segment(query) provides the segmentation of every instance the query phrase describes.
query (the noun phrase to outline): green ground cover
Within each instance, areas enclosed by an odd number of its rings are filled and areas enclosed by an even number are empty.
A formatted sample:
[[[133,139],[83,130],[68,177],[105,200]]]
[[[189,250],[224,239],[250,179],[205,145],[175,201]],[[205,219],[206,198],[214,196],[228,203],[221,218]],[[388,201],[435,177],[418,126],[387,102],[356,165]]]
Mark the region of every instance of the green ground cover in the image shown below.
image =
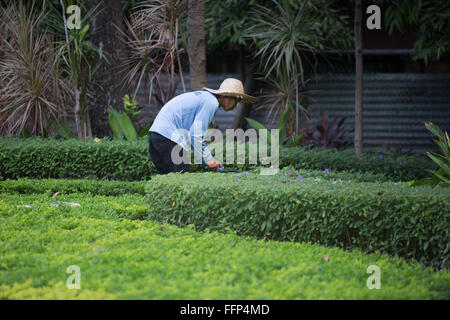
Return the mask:
[[[141,219],[150,206],[146,197],[136,193],[111,196],[77,193],[60,194],[54,198],[47,192],[36,194],[23,194],[13,191],[1,193],[0,202],[0,299],[230,299],[449,299],[450,274],[448,270],[434,271],[419,264],[378,254],[365,254],[357,250],[350,252],[309,243],[259,241],[231,233],[195,232],[191,226],[182,228]],[[68,290],[65,284],[68,277],[66,270],[69,265],[78,265],[81,269],[81,290]],[[366,286],[369,265],[378,265],[381,271],[381,290],[369,290]],[[54,201],[79,203],[80,207],[49,205]]]

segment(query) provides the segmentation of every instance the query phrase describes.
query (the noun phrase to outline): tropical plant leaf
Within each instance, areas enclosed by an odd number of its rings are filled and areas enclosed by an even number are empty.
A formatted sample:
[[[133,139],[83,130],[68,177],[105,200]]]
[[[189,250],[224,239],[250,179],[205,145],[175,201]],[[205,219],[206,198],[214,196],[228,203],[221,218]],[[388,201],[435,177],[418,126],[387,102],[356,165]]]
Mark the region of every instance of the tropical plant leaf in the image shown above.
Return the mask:
[[[425,125],[427,129],[435,135],[442,138],[444,137],[444,134],[440,128],[436,125],[430,122],[426,122]]]
[[[149,130],[152,124],[151,123],[142,128],[139,134],[139,137],[143,137],[147,135],[149,135]]]
[[[252,119],[245,117],[245,118],[250,126],[257,131],[263,129],[263,130],[267,130],[267,143],[270,144],[271,144],[272,139],[274,139],[275,138],[271,135],[270,131],[259,122],[253,119]]]
[[[127,114],[126,113],[122,113],[120,117],[120,119],[121,129],[125,136],[127,140],[136,140],[137,138],[137,134],[133,124],[131,121],[131,120]]]
[[[294,139],[293,144],[295,146],[299,144],[303,136],[303,134],[302,134],[298,136]]]
[[[108,108],[108,117],[111,130],[115,139],[123,139],[124,135],[122,130],[120,113],[119,113],[114,109],[111,107]]]
[[[57,130],[60,136],[66,139],[70,139],[75,138],[75,136],[69,128],[65,122],[61,122],[61,123],[55,120],[54,119],[53,124],[54,126]]]
[[[450,177],[450,172],[449,159],[445,158],[444,156],[433,153],[427,153],[427,154],[434,162],[440,166],[440,168],[444,170],[445,174],[449,175]]]
[[[436,171],[431,170],[427,169],[425,170],[431,173],[436,177],[437,177],[439,182],[443,182],[445,184],[450,185],[450,180],[447,178],[445,176],[444,170],[441,168]]]

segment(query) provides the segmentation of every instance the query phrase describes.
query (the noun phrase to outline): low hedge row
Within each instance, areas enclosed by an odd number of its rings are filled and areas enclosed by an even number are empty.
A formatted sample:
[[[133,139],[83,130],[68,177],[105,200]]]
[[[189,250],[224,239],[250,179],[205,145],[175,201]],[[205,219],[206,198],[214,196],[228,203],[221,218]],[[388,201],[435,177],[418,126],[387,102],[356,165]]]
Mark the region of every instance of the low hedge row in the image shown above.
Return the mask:
[[[367,255],[357,250],[351,252],[304,243],[283,243],[272,241],[257,241],[232,234],[200,233],[188,228],[182,229],[149,221],[140,221],[123,219],[104,211],[114,203],[120,204],[129,196],[109,197],[80,194],[63,195],[64,201],[79,202],[81,207],[60,206],[56,207],[38,203],[52,201],[50,197],[41,194],[35,195],[8,194],[0,199],[0,299],[234,299],[449,299],[449,270],[435,272],[418,264],[409,264],[402,260],[376,254]],[[77,265],[81,272],[81,289],[69,290],[65,284],[71,273],[66,273],[67,267]],[[379,266],[381,274],[381,290],[369,290],[366,285],[371,274],[367,270],[370,265]],[[173,310],[171,318],[177,318],[180,310]],[[36,203],[30,208],[22,207],[27,203]],[[144,196],[134,195],[132,196],[146,201]]]
[[[78,179],[83,178],[100,179],[123,180],[129,181],[138,180],[148,180],[157,171],[150,159],[148,151],[148,140],[130,141],[117,141],[102,140],[98,143],[94,141],[81,141],[73,139],[63,140],[32,138],[28,139],[2,138],[0,142],[0,175],[5,179],[16,179],[21,177],[36,178],[57,178]]]
[[[145,195],[145,182],[133,181],[134,182],[122,181],[109,181],[87,180],[49,179],[34,179],[23,178],[16,180],[10,180],[0,181],[0,193],[38,194],[44,194],[53,195],[58,192],[60,194],[83,193],[89,193],[95,195],[115,196],[125,194],[138,194]]]
[[[311,150],[305,148],[284,148],[280,159],[280,167],[284,167],[290,165],[299,168],[322,170],[326,168],[334,170],[346,170],[354,172],[368,172],[376,174],[384,174],[387,180],[400,181],[408,181],[421,179],[430,175],[425,169],[437,169],[437,166],[431,160],[423,158],[417,155],[411,156],[395,154],[391,152],[387,152],[377,151],[369,153],[363,153],[360,160],[354,153],[353,150],[348,150],[339,151],[331,149],[327,150]]]
[[[290,175],[263,176],[256,174],[234,174],[194,173],[185,175],[175,174],[154,177],[147,185],[147,192],[151,205],[149,209],[149,218],[182,226],[192,224],[198,229],[225,230],[229,228],[241,235],[253,236],[259,238],[308,242],[348,249],[359,248],[367,252],[377,251],[410,259],[414,259],[437,268],[449,268],[449,231],[450,189],[425,187],[411,188],[405,183],[386,182],[382,183],[357,182],[342,180],[326,180],[315,177]]]
[[[58,192],[60,194],[85,193],[94,195],[115,196],[126,194],[136,194],[145,195],[145,181],[122,181],[100,180],[76,179],[38,179],[21,178],[17,179],[8,179],[0,182],[0,193],[19,194],[46,194],[51,196]],[[363,181],[368,182],[380,182],[385,179],[384,175],[380,175],[368,173],[358,173],[343,171],[332,171],[305,170],[286,167],[281,170],[280,173],[289,176],[294,174],[299,176],[320,178],[325,181],[332,180],[330,181],[341,180],[359,182]],[[258,168],[252,171],[245,171],[249,174],[258,172]],[[217,173],[218,175],[227,176],[226,174]]]
[[[16,179],[21,177],[38,178],[71,178],[75,179],[86,178],[120,180],[132,181],[137,180],[147,180],[156,173],[156,169],[150,159],[148,148],[148,137],[133,142],[125,141],[104,139],[99,142],[91,141],[44,139],[37,138],[19,139],[10,137],[0,139],[0,179]],[[402,181],[415,180],[430,175],[424,169],[436,169],[434,163],[417,156],[406,156],[390,154],[363,154],[362,159],[358,159],[351,150],[342,151],[324,150],[313,151],[306,148],[288,148],[280,147],[280,167],[292,166],[296,168],[322,170],[326,169],[335,170],[345,170],[355,172],[368,172],[385,176],[387,180]],[[225,165],[230,168],[250,169],[256,166],[248,165]],[[192,165],[190,171],[205,171],[204,167],[200,165]]]
[[[19,213],[26,213],[30,211],[38,211],[42,212],[43,208],[51,208],[65,215],[86,216],[97,219],[120,220],[124,219],[133,220],[142,220],[146,215],[148,211],[148,202],[144,196],[139,194],[124,194],[111,196],[101,195],[95,195],[87,193],[79,193],[61,194],[55,197],[51,195],[39,193],[30,194],[2,193],[0,197],[0,207],[7,206],[9,211],[4,213],[4,216],[13,215]],[[11,207],[15,208],[12,211]]]

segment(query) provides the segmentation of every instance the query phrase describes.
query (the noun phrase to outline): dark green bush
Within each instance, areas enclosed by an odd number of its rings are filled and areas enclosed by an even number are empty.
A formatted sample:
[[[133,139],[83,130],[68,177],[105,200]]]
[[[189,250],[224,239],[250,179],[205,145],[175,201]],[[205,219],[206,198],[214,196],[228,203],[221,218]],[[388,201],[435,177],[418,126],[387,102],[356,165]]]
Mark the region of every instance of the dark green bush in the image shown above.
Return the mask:
[[[150,159],[148,151],[148,138],[137,141],[103,140],[98,143],[94,141],[81,141],[73,139],[67,140],[44,139],[34,138],[29,139],[3,138],[0,142],[0,174],[5,179],[16,179],[21,177],[36,178],[67,178],[78,179],[82,178],[124,180],[128,181],[139,180],[147,180],[157,171]]]
[[[344,180],[331,180],[313,176],[305,176],[302,180],[296,175],[283,177],[279,174],[272,176],[263,176],[256,174],[234,174],[194,173],[192,174],[173,174],[155,177],[147,186],[148,195],[151,202],[149,218],[182,226],[192,224],[198,229],[225,230],[229,228],[241,235],[253,236],[259,238],[308,242],[348,249],[359,248],[367,252],[376,251],[419,261],[437,268],[449,268],[449,233],[450,189],[425,187],[411,188],[405,183],[371,183],[367,182],[357,183]]]
[[[16,179],[21,177],[36,178],[106,179],[131,181],[136,180],[147,180],[156,173],[156,169],[150,159],[148,151],[148,137],[133,141],[108,140],[102,139],[99,143],[91,141],[43,139],[39,138],[20,139],[14,138],[0,138],[0,179]],[[287,148],[280,147],[280,167],[290,166],[297,169],[332,170],[344,170],[354,172],[366,172],[385,176],[386,180],[403,181],[419,179],[428,175],[425,169],[436,169],[435,164],[418,156],[402,156],[391,154],[364,154],[361,160],[356,157],[351,150],[342,151],[324,150],[317,151],[294,147]],[[254,165],[224,165],[229,168],[248,170],[257,167]],[[191,171],[207,171],[202,165],[191,165]]]
[[[334,170],[346,170],[354,172],[369,172],[379,174],[384,174],[389,180],[398,181],[407,181],[420,179],[429,175],[424,169],[435,169],[436,167],[434,163],[417,155],[413,156],[399,155],[389,152],[381,152],[363,153],[361,159],[357,158],[352,150],[337,151],[332,149],[312,150],[304,147],[302,148],[283,148],[280,152],[280,167],[284,167],[290,165],[298,168],[324,170],[326,168]]]

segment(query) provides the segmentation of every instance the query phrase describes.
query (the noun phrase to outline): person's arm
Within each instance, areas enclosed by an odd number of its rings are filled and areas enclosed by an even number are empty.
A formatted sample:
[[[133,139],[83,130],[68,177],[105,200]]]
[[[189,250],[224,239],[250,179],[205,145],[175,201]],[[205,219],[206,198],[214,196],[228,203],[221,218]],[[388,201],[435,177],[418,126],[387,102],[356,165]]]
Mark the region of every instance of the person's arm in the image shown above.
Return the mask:
[[[210,151],[206,146],[204,140],[208,127],[212,120],[217,109],[215,106],[203,103],[202,107],[195,117],[194,122],[190,129],[189,134],[191,138],[191,147],[193,150],[195,155],[198,159],[202,159],[204,162],[208,162],[213,158]]]

